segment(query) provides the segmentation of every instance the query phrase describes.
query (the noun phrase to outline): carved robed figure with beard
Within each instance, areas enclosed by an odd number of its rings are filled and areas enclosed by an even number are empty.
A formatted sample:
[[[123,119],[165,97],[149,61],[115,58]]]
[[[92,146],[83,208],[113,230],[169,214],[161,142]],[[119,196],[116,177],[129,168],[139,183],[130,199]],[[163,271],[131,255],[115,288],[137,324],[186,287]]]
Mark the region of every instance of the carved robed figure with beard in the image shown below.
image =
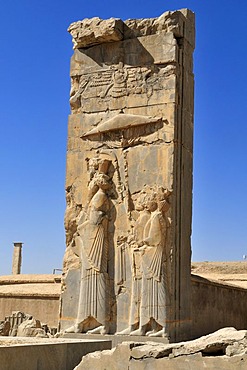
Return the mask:
[[[111,187],[111,180],[107,173],[110,161],[103,159],[98,163],[98,169],[93,175],[89,185],[89,189],[88,202],[86,208],[79,219],[77,233],[75,240],[76,245],[80,251],[81,267],[81,275],[80,290],[78,306],[78,312],[75,325],[67,329],[66,332],[79,332],[98,333],[103,334],[108,332],[109,312],[109,300],[107,296],[109,292],[109,281],[107,264],[108,262],[108,236],[109,200],[108,191]]]
[[[169,305],[169,299],[167,279],[168,254],[166,246],[169,221],[166,213],[170,207],[168,200],[170,192],[158,186],[157,189],[148,189],[147,193],[144,191],[141,193],[137,202],[136,210],[139,211],[139,217],[136,222],[134,230],[134,238],[132,241],[132,285],[129,327],[116,334],[135,335],[165,336],[167,331],[167,308]]]

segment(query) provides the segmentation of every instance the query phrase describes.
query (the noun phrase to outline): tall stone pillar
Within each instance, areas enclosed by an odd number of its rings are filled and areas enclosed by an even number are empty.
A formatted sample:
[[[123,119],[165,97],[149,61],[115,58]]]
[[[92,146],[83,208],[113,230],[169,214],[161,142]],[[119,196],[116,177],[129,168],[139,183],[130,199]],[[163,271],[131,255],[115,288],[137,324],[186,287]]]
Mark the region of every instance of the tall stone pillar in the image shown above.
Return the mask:
[[[178,11],[164,13],[158,18],[122,21],[117,19],[102,20],[95,18],[73,23],[68,29],[73,38],[74,52],[71,61],[71,112],[68,125],[66,192],[67,204],[65,223],[67,248],[65,253],[63,291],[61,298],[61,328],[72,332],[115,333],[126,335],[166,336],[173,341],[189,338],[190,322],[190,286],[192,190],[193,124],[193,83],[194,14],[186,8]]]
[[[14,247],[12,263],[12,273],[13,275],[22,273],[21,272],[22,256],[22,242],[14,242]]]

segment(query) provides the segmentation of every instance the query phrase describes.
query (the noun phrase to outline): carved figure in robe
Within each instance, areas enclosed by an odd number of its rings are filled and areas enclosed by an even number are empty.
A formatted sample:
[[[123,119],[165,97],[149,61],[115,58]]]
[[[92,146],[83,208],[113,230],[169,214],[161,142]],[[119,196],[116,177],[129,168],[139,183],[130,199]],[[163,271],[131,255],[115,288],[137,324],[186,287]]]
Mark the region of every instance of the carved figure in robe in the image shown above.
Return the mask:
[[[133,235],[130,235],[126,243],[124,243],[129,245],[128,250],[130,254],[131,265],[132,271],[132,283],[131,302],[129,322],[129,326],[125,329],[116,333],[119,335],[126,335],[130,334],[133,330],[137,328],[140,320],[140,313],[141,291],[142,274],[141,267],[141,253],[135,251],[142,242],[145,237],[144,232],[146,223],[147,223],[152,213],[147,209],[147,203],[148,197],[145,191],[142,191],[139,195],[136,202],[135,208],[135,212],[138,213],[138,217],[135,223],[133,231]]]
[[[86,88],[89,82],[89,77],[81,76],[83,77],[76,76],[71,79],[70,102],[71,110],[75,113],[79,112],[80,109],[82,105],[81,98],[82,98],[82,94]]]
[[[169,204],[167,200],[169,192],[160,189],[156,189],[147,194],[143,202],[143,206],[149,217],[142,218],[141,212],[135,227],[137,231],[142,226],[142,230],[136,238],[135,247],[132,252],[133,257],[131,307],[130,312],[129,327],[117,334],[121,334],[159,336],[165,336],[166,330],[166,320],[167,316],[166,309],[168,299],[167,294],[166,257],[166,243],[168,222],[164,215],[169,209]],[[137,326],[139,328],[134,330]]]
[[[104,334],[108,332],[109,313],[108,304],[109,300],[107,295],[109,291],[108,262],[108,235],[109,201],[108,191],[111,187],[111,181],[107,173],[110,161],[102,160],[99,164],[99,169],[94,175],[89,185],[89,191],[86,222],[82,216],[78,226],[78,234],[75,241],[80,250],[81,266],[81,280],[77,319],[75,325],[65,331],[67,332],[83,332]]]
[[[81,205],[77,205],[74,200],[73,191],[73,187],[71,186],[66,189],[66,201],[67,205],[65,215],[64,222],[66,234],[66,249],[63,261],[63,270],[64,272],[71,268],[79,268],[79,255],[75,243],[74,235],[76,235],[77,229],[77,218],[80,213],[81,209]]]
[[[168,223],[163,214],[169,209],[169,204],[166,198],[170,192],[166,192],[162,200],[159,193],[157,191],[149,200],[147,206],[148,210],[152,213],[146,225],[144,231],[144,238],[135,251],[141,253],[142,282],[141,291],[140,316],[139,328],[131,332],[130,335],[165,336],[166,330],[166,322],[167,314],[166,310],[167,302],[167,286],[166,265],[167,261],[166,250],[166,243]]]

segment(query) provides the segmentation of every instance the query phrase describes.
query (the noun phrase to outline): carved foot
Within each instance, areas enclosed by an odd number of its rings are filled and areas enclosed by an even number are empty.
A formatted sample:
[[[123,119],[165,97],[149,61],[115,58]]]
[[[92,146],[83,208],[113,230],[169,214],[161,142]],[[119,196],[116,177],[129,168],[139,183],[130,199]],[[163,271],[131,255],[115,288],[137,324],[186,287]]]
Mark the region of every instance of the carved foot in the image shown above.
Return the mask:
[[[81,331],[78,324],[76,324],[68,328],[63,332],[67,333],[80,333]]]
[[[154,333],[155,333],[155,332],[154,328],[153,330],[146,332],[147,333],[144,335],[149,336]]]
[[[144,336],[145,334],[145,328],[143,327],[140,328],[131,332],[130,335],[131,336]]]
[[[88,329],[87,334],[99,334],[103,335],[106,334],[107,331],[105,326],[103,325],[101,325],[95,328],[96,329],[89,330]]]
[[[132,328],[130,327],[127,328],[119,332],[116,332],[116,335],[129,335],[131,332]]]
[[[149,334],[150,337],[166,337],[167,335],[165,332],[165,328],[162,328],[162,329],[153,333]]]

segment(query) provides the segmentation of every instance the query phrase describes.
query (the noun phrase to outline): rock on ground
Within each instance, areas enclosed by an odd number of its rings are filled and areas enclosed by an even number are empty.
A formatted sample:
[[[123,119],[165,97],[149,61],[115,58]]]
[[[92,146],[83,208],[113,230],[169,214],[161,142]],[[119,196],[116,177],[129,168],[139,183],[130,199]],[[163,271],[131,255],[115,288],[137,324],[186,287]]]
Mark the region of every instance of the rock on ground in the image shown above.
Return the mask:
[[[144,343],[130,342],[125,342],[110,350],[99,352],[94,352],[83,357],[81,362],[74,370],[92,369],[105,370],[159,370],[163,369],[172,370],[198,370],[202,369],[221,370],[242,370],[247,369],[247,330],[237,330],[233,328],[225,328],[192,341],[178,343],[168,344],[149,342]]]

